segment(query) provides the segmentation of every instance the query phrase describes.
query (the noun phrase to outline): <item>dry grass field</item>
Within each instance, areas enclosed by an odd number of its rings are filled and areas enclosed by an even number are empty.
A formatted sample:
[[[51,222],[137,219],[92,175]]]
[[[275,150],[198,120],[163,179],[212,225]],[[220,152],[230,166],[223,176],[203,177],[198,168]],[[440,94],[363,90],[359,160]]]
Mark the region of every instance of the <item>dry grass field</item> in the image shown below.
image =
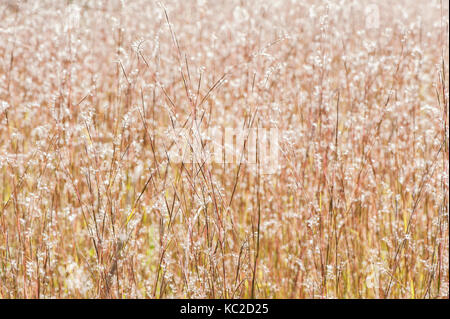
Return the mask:
[[[125,0],[22,1],[0,0],[0,298],[449,298],[449,10],[447,1],[257,0],[185,0],[181,1]],[[256,161],[250,161],[250,133],[230,140],[211,138],[211,128],[256,131]],[[265,170],[261,148],[276,145],[276,166]],[[271,129],[277,132],[277,142],[269,138],[264,143],[260,133]],[[223,157],[207,161],[214,141]],[[188,145],[188,156],[177,159],[179,141]],[[234,149],[231,160],[225,161],[226,146]],[[173,134],[181,129],[186,135]]]

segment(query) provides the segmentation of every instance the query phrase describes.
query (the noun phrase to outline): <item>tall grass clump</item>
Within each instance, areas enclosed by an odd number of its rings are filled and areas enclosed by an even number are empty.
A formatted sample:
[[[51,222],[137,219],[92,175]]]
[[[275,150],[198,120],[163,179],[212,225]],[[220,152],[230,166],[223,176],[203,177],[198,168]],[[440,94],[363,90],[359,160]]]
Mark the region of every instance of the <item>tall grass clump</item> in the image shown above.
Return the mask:
[[[12,1],[0,1],[0,298],[449,298],[449,41],[449,9],[446,0],[393,1],[313,0],[180,1]],[[208,133],[213,128],[263,130],[273,128],[279,133],[278,162],[275,172],[265,174],[259,148],[254,165],[248,164],[249,135],[241,145],[243,156],[235,156],[233,162],[206,160],[212,141]],[[194,161],[184,158],[176,160],[179,128],[184,130]]]

